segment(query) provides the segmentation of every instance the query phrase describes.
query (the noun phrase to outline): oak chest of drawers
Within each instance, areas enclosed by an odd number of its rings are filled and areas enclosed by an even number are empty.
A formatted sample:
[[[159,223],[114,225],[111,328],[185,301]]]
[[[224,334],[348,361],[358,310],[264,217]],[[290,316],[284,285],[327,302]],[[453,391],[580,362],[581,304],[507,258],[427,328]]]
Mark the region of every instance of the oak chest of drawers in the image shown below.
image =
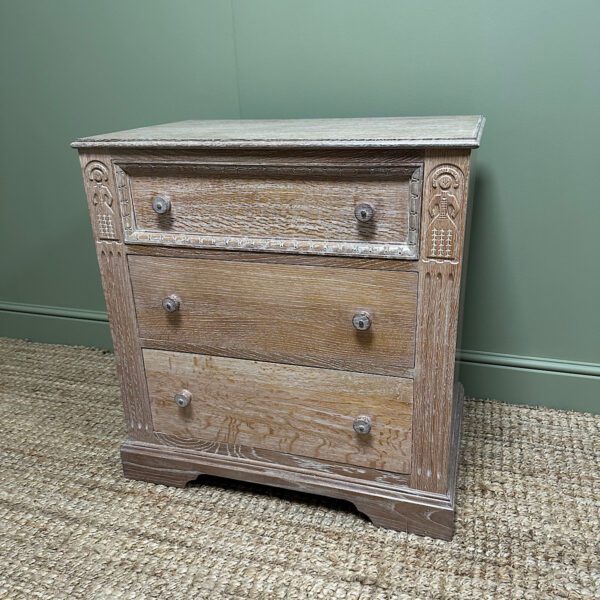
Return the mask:
[[[452,537],[461,401],[460,385],[455,382],[455,362],[465,238],[469,208],[468,188],[471,153],[479,144],[484,119],[480,117],[445,117],[276,121],[190,121],[80,139],[73,144],[79,151],[116,355],[128,434],[121,451],[125,477],[182,486],[204,473],[312,492],[350,500],[377,525],[444,538]]]

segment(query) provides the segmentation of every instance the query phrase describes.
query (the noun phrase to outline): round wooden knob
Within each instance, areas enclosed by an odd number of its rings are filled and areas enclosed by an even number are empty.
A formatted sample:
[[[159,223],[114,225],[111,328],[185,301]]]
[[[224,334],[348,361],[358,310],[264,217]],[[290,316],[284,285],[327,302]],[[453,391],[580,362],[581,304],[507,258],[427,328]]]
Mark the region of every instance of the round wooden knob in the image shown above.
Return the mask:
[[[372,205],[367,203],[361,203],[355,207],[354,213],[356,218],[359,222],[366,223],[372,220],[374,215],[374,209]]]
[[[162,306],[165,311],[169,313],[173,313],[179,310],[181,305],[181,299],[176,295],[172,294],[162,300]]]
[[[370,314],[366,311],[360,311],[353,316],[352,322],[355,329],[359,331],[363,331],[367,330],[371,327],[372,323],[372,318]]]
[[[160,215],[166,214],[170,211],[171,207],[171,202],[169,198],[165,196],[155,196],[152,202],[152,207],[155,212]]]
[[[353,422],[353,428],[355,432],[361,435],[365,435],[369,434],[371,430],[372,422],[371,417],[366,415],[360,415],[355,418]]]
[[[191,403],[192,396],[191,392],[185,389],[184,389],[179,392],[175,394],[174,399],[178,407],[183,408],[187,407]]]

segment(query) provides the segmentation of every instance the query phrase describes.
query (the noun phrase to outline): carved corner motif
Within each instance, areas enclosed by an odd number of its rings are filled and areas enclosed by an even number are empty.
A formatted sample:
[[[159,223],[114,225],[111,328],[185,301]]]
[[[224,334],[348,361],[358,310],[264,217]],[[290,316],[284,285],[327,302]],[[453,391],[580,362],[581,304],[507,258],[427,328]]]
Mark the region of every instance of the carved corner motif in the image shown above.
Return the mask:
[[[92,219],[98,239],[109,240],[119,240],[115,225],[115,216],[113,206],[113,195],[110,189],[110,178],[108,169],[105,164],[97,160],[93,160],[88,163],[85,168],[85,181],[91,204]]]
[[[439,260],[457,260],[459,252],[459,226],[462,215],[464,191],[464,175],[460,168],[446,164],[437,167],[429,174],[427,188],[429,198],[427,208],[428,224],[425,239],[426,257]]]

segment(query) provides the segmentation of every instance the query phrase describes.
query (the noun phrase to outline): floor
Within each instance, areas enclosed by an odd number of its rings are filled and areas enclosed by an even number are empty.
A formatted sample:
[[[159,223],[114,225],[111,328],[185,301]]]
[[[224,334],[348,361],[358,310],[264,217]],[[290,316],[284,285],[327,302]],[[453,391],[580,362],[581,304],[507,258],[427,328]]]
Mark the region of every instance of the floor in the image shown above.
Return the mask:
[[[112,355],[91,349],[0,339],[0,599],[137,599],[152,598],[385,600],[399,599],[600,598],[600,416],[473,400],[466,402],[459,482],[457,532],[452,543],[378,529],[348,505],[323,498],[213,479],[181,489],[128,481],[121,476],[118,452],[124,429]]]

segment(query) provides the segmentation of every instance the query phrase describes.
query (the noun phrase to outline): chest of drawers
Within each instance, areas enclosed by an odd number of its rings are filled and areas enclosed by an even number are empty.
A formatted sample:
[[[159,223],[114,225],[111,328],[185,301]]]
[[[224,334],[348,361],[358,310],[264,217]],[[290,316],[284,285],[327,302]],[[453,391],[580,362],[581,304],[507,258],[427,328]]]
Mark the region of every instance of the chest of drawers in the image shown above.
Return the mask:
[[[468,191],[471,151],[479,145],[484,120],[480,117],[445,117],[276,121],[190,121],[84,138],[73,143],[79,152],[113,339],[128,433],[121,452],[125,477],[181,487],[201,475],[216,475],[347,499],[379,526],[449,539],[453,531],[455,486],[462,397],[454,372],[469,202]]]

